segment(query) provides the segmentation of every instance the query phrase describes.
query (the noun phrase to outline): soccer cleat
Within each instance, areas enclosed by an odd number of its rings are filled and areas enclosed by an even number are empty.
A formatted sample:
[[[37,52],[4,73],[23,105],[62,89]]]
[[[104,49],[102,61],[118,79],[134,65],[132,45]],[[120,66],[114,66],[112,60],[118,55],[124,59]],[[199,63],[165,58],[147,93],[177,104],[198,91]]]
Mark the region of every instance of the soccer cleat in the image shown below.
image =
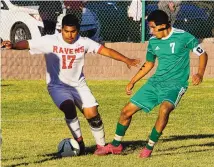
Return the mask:
[[[80,147],[80,155],[85,155],[85,145],[83,140],[81,141],[78,142],[78,143]]]
[[[101,146],[97,145],[97,150],[93,153],[96,155],[100,155],[115,154],[119,154],[121,153],[123,149],[122,145],[121,143],[118,147],[111,145],[113,144],[109,144],[106,146]]]
[[[150,150],[145,147],[141,150],[139,157],[142,158],[147,158],[151,156],[153,150]]]

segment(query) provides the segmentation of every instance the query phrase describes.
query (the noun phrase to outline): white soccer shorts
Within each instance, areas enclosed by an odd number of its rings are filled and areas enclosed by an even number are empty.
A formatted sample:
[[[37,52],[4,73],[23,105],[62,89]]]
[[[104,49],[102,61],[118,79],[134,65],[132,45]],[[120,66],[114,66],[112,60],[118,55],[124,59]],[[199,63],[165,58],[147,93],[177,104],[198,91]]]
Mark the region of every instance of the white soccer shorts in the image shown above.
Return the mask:
[[[60,108],[61,103],[67,100],[72,100],[77,107],[81,110],[84,108],[88,108],[93,107],[98,105],[98,104],[90,89],[88,87],[84,79],[83,81],[81,81],[80,85],[76,87],[72,87],[68,85],[62,84],[56,84],[48,85],[48,90],[51,97],[55,104]]]

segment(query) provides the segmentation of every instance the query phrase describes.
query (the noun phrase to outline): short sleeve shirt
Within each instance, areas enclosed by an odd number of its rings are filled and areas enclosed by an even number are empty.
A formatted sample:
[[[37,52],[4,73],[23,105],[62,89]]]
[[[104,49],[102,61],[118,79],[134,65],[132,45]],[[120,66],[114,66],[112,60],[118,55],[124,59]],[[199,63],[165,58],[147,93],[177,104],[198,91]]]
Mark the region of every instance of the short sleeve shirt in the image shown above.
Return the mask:
[[[46,79],[47,84],[57,84],[64,83],[71,86],[77,86],[80,80],[80,79],[84,77],[83,72],[85,53],[93,52],[94,53],[99,53],[102,47],[100,44],[86,37],[83,37],[79,36],[77,40],[72,44],[69,44],[64,41],[60,32],[59,34],[49,35],[47,35],[37,39],[29,40],[30,53],[33,54],[45,54],[46,66],[47,66]]]
[[[180,83],[184,85],[187,85],[190,71],[190,60],[189,55],[191,50],[199,56],[205,51],[200,47],[200,46],[197,39],[194,36],[187,32],[178,29],[172,28],[172,30],[168,36],[164,38],[160,39],[155,38],[157,37],[152,37],[149,41],[146,58],[147,61],[151,62],[155,62],[155,61],[157,57],[158,62],[158,66],[156,71],[154,75],[152,76],[150,80],[152,81],[163,82],[173,82]]]

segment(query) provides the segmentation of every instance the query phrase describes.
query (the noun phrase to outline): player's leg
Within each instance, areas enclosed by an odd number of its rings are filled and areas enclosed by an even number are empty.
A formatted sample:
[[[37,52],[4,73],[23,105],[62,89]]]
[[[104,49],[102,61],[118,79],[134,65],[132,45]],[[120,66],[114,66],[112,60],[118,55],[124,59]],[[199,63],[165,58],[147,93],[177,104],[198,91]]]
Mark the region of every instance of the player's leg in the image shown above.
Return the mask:
[[[130,102],[122,109],[119,120],[117,124],[116,129],[115,136],[111,144],[109,144],[103,148],[98,149],[96,153],[98,155],[105,155],[110,153],[113,154],[120,154],[122,152],[123,148],[121,143],[123,138],[124,137],[127,130],[131,122],[132,117],[136,112],[140,110],[140,108],[134,104]]]
[[[111,144],[108,144],[104,149],[100,149],[99,152],[96,153],[99,155],[105,155],[110,153],[114,154],[118,154],[122,152],[123,148],[121,144],[123,138],[131,122],[132,116],[138,111],[142,109],[143,111],[148,112],[156,105],[157,101],[157,99],[155,93],[154,87],[147,83],[137,91],[135,95],[131,98],[129,103],[122,109],[119,120],[117,124],[116,129],[115,136]]]
[[[65,100],[65,101],[61,103],[60,108],[64,113],[65,115],[65,120],[67,125],[75,140],[79,143],[80,149],[80,155],[85,154],[85,145],[83,139],[81,130],[80,125],[79,119],[78,119],[75,105],[73,101],[71,100]]]
[[[92,93],[85,82],[86,81],[82,81],[80,86],[76,88],[76,93],[73,94],[75,98],[75,103],[77,107],[81,110],[88,122],[91,129],[91,131],[95,139],[95,141],[97,145],[97,147],[103,147],[105,144],[105,139],[104,126],[100,115],[97,108],[98,104]]]
[[[97,145],[97,149],[101,147],[104,147],[105,145],[105,138],[104,127],[100,114],[98,113],[97,106],[95,106],[88,108],[84,108],[83,111],[84,115],[88,122],[91,129],[92,134],[94,137],[95,141]]]
[[[156,131],[160,134],[163,131],[167,124],[169,119],[169,116],[171,112],[174,108],[174,105],[171,103],[167,101],[165,101],[160,105],[158,117],[155,124],[155,127],[154,127]]]
[[[91,129],[92,135],[94,136],[96,143],[98,147],[101,146],[101,147],[105,145],[105,138],[104,127],[100,114],[98,113],[97,106],[95,106],[88,108],[84,108],[83,111],[84,115],[88,122]]]
[[[130,102],[122,109],[122,110],[120,114],[120,117],[118,122],[116,128],[115,136],[111,144],[116,147],[117,147],[122,144],[121,143],[121,142],[131,122],[132,117],[136,112],[140,110],[140,108],[134,104]]]
[[[159,114],[154,127],[153,128],[151,133],[149,139],[148,143],[147,143],[145,148],[141,151],[140,156],[142,158],[146,158],[150,156],[151,156],[152,151],[155,144],[156,143],[157,143],[162,133],[168,122],[169,116],[169,115],[174,108],[174,105],[167,101],[165,101],[160,105]]]
[[[167,86],[170,88],[165,88],[161,91],[160,92],[159,100],[162,102],[160,106],[159,111],[158,117],[150,135],[149,140],[145,148],[141,151],[140,156],[142,158],[146,158],[150,156],[154,147],[155,143],[157,143],[160,137],[168,122],[170,113],[172,112],[179,102],[186,90],[184,87],[175,85],[176,86]]]
[[[78,119],[77,114],[76,108],[74,103],[73,100],[68,99],[64,101],[60,104],[60,109],[65,115],[65,120],[67,125],[73,136],[78,142],[82,142],[82,140],[83,140],[81,131],[80,127],[80,123]]]
[[[121,112],[118,124],[117,123],[116,133],[114,139],[112,143],[113,146],[117,146],[121,144],[122,139],[125,134],[126,130],[127,130],[130,123],[133,115],[138,111],[142,109],[142,110],[146,112],[150,112],[153,107],[157,104],[157,99],[155,93],[154,87],[148,83],[146,83],[146,84],[142,86],[130,100],[130,102],[125,106]]]
[[[80,150],[81,154],[83,154],[85,149],[83,139],[79,120],[77,116],[77,112],[75,106],[74,99],[69,88],[68,87],[60,86],[54,85],[56,86],[49,86],[48,89],[50,95],[54,102],[60,110],[64,113],[65,117],[65,121],[71,133],[75,140],[77,140],[80,146]]]

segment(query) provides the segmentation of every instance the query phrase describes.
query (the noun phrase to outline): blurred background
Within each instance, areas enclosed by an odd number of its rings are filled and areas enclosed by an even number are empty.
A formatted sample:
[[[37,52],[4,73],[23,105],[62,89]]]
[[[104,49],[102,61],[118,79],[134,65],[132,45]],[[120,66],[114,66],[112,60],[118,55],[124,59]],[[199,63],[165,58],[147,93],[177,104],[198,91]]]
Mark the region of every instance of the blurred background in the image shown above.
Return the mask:
[[[189,32],[201,40],[205,38],[212,38],[214,35],[214,1],[179,1],[172,5],[165,1],[161,2],[156,0],[152,1],[145,1],[145,7],[141,0],[111,1],[72,1],[68,0],[52,1],[36,1],[30,0],[26,1],[16,0],[1,0],[1,18],[0,23],[1,29],[0,36],[1,40],[10,40],[14,42],[25,39],[35,38],[42,35],[56,33],[60,32],[62,18],[66,14],[72,13],[77,15],[80,20],[81,25],[80,32],[81,36],[86,36],[98,42],[135,42],[137,43],[147,41],[150,37],[149,30],[147,25],[146,18],[153,10],[158,9],[167,10],[173,27],[185,30]],[[142,31],[142,24],[144,24]],[[142,11],[143,13],[143,19],[142,16]]]

